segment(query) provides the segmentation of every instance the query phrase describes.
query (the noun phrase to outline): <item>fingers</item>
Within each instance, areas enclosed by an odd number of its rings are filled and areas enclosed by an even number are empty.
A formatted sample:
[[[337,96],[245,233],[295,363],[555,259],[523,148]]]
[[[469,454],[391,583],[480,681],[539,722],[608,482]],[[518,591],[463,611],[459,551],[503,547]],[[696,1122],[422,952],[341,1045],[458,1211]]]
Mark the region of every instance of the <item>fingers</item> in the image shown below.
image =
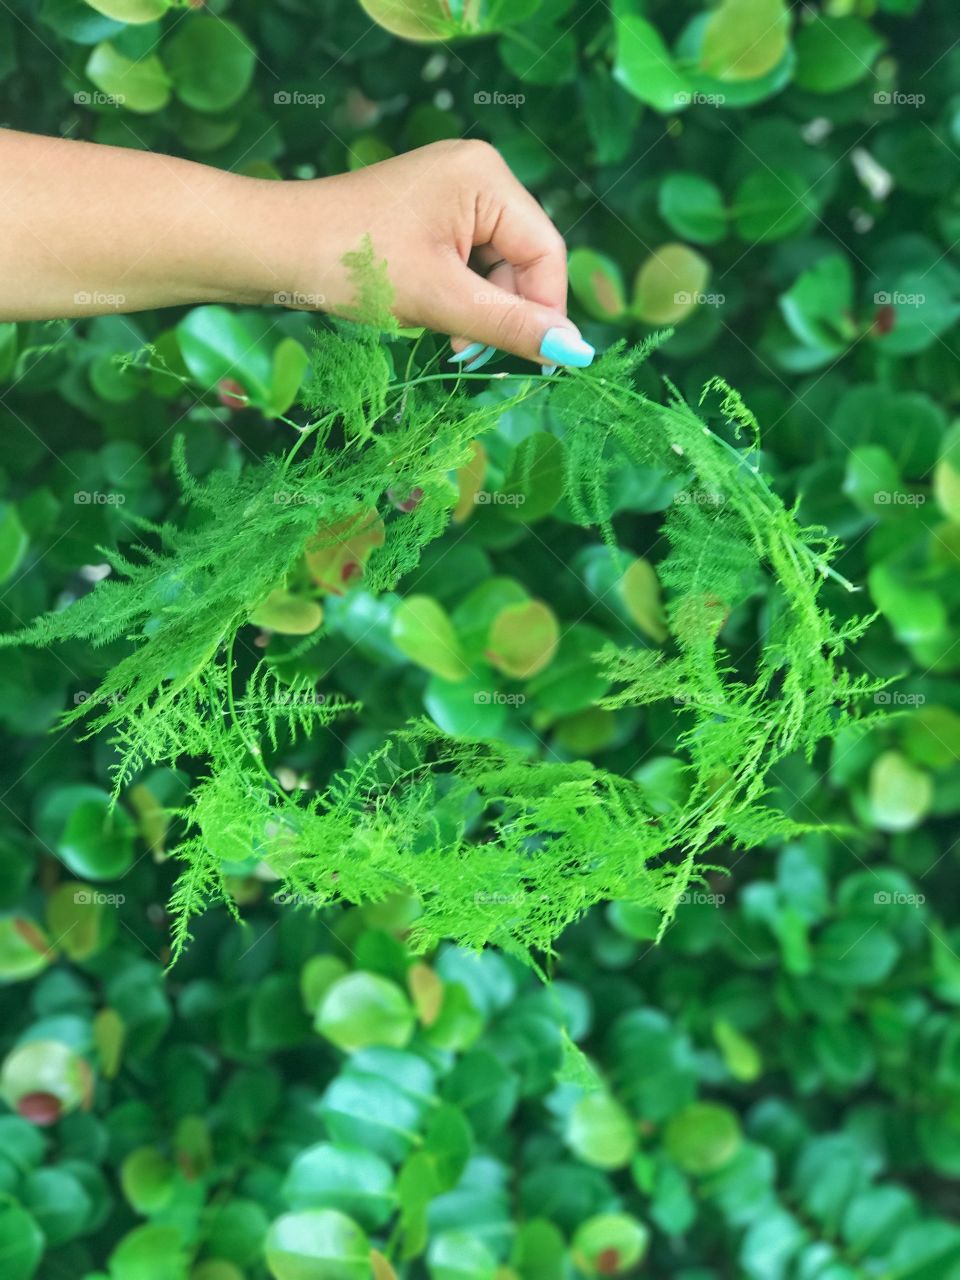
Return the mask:
[[[457,257],[451,254],[446,256],[426,306],[431,326],[449,334],[467,334],[472,341],[542,363],[584,367],[592,361],[595,350],[581,339],[578,331],[562,310],[523,297],[477,275]]]
[[[471,262],[491,268],[485,280],[460,262],[458,271],[445,286],[444,310],[461,318],[449,332],[469,335],[476,347],[463,357],[464,340],[454,340],[455,358],[468,368],[477,368],[489,355],[482,348],[488,345],[547,364],[589,365],[594,351],[566,317],[567,278],[565,242],[543,209],[515,177],[497,152],[485,144],[473,145],[470,176],[473,210]]]

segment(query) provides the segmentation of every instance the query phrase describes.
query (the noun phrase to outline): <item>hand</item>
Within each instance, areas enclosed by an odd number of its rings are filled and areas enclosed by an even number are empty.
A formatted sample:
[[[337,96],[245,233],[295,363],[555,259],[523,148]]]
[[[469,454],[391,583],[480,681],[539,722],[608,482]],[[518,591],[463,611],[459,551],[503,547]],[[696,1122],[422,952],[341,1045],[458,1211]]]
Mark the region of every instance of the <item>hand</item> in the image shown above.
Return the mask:
[[[353,300],[350,282],[340,259],[369,233],[377,256],[386,260],[398,317],[405,326],[421,325],[454,336],[455,361],[477,369],[497,348],[545,364],[588,365],[595,354],[566,316],[566,252],[564,241],[544,211],[516,179],[496,150],[484,142],[470,140],[440,142],[354,172],[300,184],[284,183],[282,193],[297,209],[285,221],[298,229],[293,297],[334,312],[347,312]]]

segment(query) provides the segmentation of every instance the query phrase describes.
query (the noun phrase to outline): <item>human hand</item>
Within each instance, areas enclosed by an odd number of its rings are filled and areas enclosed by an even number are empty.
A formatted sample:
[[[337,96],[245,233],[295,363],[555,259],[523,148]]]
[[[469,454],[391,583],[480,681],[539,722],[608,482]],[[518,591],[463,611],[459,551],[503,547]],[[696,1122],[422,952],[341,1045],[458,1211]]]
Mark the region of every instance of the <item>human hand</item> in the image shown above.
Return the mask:
[[[273,184],[289,207],[282,219],[282,236],[293,227],[290,296],[335,313],[349,313],[354,290],[341,258],[369,233],[377,256],[386,260],[398,318],[406,327],[420,325],[454,336],[454,361],[475,370],[498,349],[544,364],[587,366],[595,354],[566,316],[566,251],[563,238],[536,201],[515,178],[495,148],[476,140],[442,141],[350,173],[299,183]]]

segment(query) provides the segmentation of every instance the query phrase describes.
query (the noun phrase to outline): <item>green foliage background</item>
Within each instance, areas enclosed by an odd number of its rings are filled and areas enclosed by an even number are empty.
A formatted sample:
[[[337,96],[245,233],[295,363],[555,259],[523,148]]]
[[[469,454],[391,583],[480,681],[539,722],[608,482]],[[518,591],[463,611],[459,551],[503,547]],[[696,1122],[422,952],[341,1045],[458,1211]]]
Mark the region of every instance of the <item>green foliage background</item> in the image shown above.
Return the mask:
[[[838,566],[881,616],[857,649],[856,673],[896,681],[875,698],[899,714],[874,730],[777,766],[777,802],[799,823],[844,823],[840,831],[721,859],[731,872],[688,894],[659,947],[655,913],[628,902],[593,911],[562,937],[550,987],[510,958],[443,947],[417,957],[404,944],[415,909],[406,899],[319,915],[273,895],[259,858],[227,866],[246,928],[212,910],[170,974],[168,901],[186,769],[146,772],[107,818],[111,746],[55,726],[123,656],[124,644],[4,651],[0,956],[4,1113],[0,1118],[0,1260],[3,1276],[127,1280],[353,1280],[364,1276],[526,1280],[631,1272],[693,1280],[939,1280],[960,1274],[955,1178],[960,1174],[960,927],[956,888],[960,740],[958,354],[960,194],[960,50],[949,0],[846,0],[788,12],[776,3],[539,3],[420,9],[448,43],[400,42],[352,3],[166,5],[165,0],[20,0],[0,10],[0,118],[9,125],[170,151],[248,172],[303,178],[361,164],[446,136],[492,140],[568,236],[575,317],[598,347],[673,322],[677,330],[644,373],[651,393],[665,374],[692,400],[714,374],[737,386],[763,424],[763,467],[782,496],[847,544]],[[601,711],[589,654],[599,640],[659,644],[665,624],[649,580],[627,597],[599,541],[575,529],[558,496],[540,416],[520,405],[487,441],[486,496],[392,595],[326,595],[327,645],[307,673],[366,709],[340,729],[280,747],[284,779],[319,782],[415,714],[562,760],[585,758],[638,779],[665,812],[684,799],[674,710]],[[130,549],[138,518],[184,520],[170,454],[180,429],[193,473],[235,472],[288,444],[283,423],[316,322],[303,313],[195,311],[0,328],[1,571],[4,632],[88,590],[102,572],[97,546]],[[429,595],[465,630],[471,593],[489,578],[510,579],[497,606],[537,596],[561,619],[567,643],[537,676],[491,675],[488,700],[457,697],[444,654],[410,662],[396,620],[402,597]],[[685,491],[663,471],[625,470],[615,530],[623,549],[657,565],[663,512]],[[724,633],[743,655],[768,633],[773,602],[767,595],[733,611]],[[115,363],[148,340],[186,382]],[[216,385],[234,379],[254,407],[221,404]],[[268,653],[298,651],[297,638],[273,636]]]

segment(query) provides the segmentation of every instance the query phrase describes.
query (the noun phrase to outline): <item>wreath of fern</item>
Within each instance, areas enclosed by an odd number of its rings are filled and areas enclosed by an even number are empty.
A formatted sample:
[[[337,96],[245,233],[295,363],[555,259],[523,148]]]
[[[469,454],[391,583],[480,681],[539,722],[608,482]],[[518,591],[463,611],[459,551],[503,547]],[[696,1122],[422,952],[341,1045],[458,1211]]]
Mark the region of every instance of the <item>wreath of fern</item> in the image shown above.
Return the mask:
[[[65,717],[90,716],[89,733],[108,732],[117,745],[116,796],[149,764],[201,761],[200,775],[182,812],[188,833],[174,853],[186,864],[173,894],[175,956],[189,939],[190,919],[216,898],[235,911],[222,866],[258,855],[278,874],[283,891],[319,906],[379,900],[402,889],[421,903],[412,943],[424,949],[447,937],[473,948],[493,943],[524,957],[550,952],[560,932],[596,902],[622,899],[655,907],[668,922],[681,895],[710,868],[704,858],[720,844],[750,847],[803,829],[767,803],[768,773],[783,757],[838,734],[872,684],[845,671],[840,658],[870,620],[838,625],[818,599],[836,549],[821,529],[802,528],[754,466],[758,426],[736,393],[719,380],[708,383],[742,448],[713,433],[678,395],[659,405],[635,389],[634,372],[653,344],[612,350],[588,370],[563,372],[557,379],[517,377],[515,394],[491,406],[464,393],[469,377],[422,371],[393,376],[397,338],[370,323],[338,322],[319,336],[303,405],[309,416],[286,455],[199,483],[188,473],[182,439],[174,450],[177,478],[194,517],[186,527],[145,524],[135,559],[104,551],[116,573],[80,600],[1,642],[45,645],[76,638],[98,645],[126,637],[131,651],[110,671],[91,701]],[[577,522],[596,527],[613,547],[611,481],[625,463],[657,464],[685,477],[688,502],[673,504],[664,521],[670,552],[659,566],[673,642],[670,651],[610,648],[595,656],[617,688],[599,704],[612,709],[668,700],[681,724],[690,798],[666,813],[653,810],[640,783],[582,762],[554,764],[495,743],[450,738],[427,719],[415,720],[316,792],[284,791],[265,761],[280,738],[323,734],[333,719],[357,706],[321,699],[304,679],[286,682],[263,661],[241,680],[233,642],[259,604],[292,573],[318,532],[377,507],[384,515],[386,537],[369,561],[365,585],[371,592],[393,589],[446,527],[456,495],[448,479],[503,412],[532,396],[546,397],[566,444],[566,495]],[[719,639],[727,613],[757,593],[767,580],[767,630],[750,672],[734,666]],[[389,292],[368,248],[352,260],[364,319],[388,326]],[[397,513],[385,495],[417,489],[424,495],[413,511]]]

